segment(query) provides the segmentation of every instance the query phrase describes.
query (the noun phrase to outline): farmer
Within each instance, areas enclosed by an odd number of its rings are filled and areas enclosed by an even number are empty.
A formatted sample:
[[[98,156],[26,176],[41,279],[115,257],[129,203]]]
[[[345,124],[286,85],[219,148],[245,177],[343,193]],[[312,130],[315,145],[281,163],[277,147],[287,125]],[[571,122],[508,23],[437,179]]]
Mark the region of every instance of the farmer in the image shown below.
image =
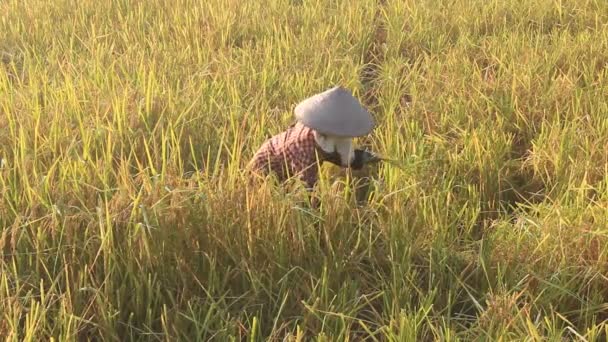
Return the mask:
[[[347,89],[340,87],[335,87],[306,99],[298,104],[295,109],[296,123],[292,125],[285,131],[265,141],[249,163],[250,170],[265,175],[272,171],[281,182],[294,175],[304,182],[308,190],[312,190],[318,179],[318,166],[326,161],[344,168],[361,169],[365,164],[374,160],[375,156],[367,151],[353,148],[352,143],[353,138],[366,135],[371,132],[374,127],[374,122],[372,117],[356,98]]]

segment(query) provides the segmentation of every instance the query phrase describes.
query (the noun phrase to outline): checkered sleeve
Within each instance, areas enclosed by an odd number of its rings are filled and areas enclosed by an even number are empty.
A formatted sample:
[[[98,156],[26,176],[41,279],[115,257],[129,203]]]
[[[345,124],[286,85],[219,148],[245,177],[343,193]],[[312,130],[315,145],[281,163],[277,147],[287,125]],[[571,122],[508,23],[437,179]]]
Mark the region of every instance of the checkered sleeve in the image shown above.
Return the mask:
[[[287,157],[291,162],[291,167],[297,177],[305,183],[308,189],[312,189],[317,181],[318,175],[317,161],[316,158],[314,138],[311,136],[300,140],[293,144],[287,152],[288,153]]]
[[[318,174],[316,150],[316,144],[314,139],[314,135],[310,129],[301,125],[294,125],[287,130],[273,137],[265,142],[255,154],[249,164],[249,168],[256,173],[262,173],[266,174],[269,171],[275,173],[278,177],[280,181],[284,181],[289,177],[295,177],[303,181],[308,188],[312,189],[317,181]]]

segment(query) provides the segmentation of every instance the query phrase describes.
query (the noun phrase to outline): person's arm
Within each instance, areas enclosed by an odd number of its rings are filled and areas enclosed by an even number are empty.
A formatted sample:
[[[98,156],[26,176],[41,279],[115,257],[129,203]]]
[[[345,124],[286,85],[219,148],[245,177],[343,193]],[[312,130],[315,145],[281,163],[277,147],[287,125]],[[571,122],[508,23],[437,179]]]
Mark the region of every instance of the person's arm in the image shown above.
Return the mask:
[[[318,165],[316,155],[316,151],[313,144],[308,144],[306,141],[293,146],[293,148],[286,152],[287,156],[291,165],[291,170],[304,184],[310,192],[316,184],[318,177]]]
[[[310,204],[313,209],[317,209],[320,204],[320,199],[315,195],[314,188],[318,180],[318,165],[316,159],[308,158],[304,158],[302,159],[296,160],[296,168],[300,169],[299,178],[304,184],[308,193],[309,201]]]

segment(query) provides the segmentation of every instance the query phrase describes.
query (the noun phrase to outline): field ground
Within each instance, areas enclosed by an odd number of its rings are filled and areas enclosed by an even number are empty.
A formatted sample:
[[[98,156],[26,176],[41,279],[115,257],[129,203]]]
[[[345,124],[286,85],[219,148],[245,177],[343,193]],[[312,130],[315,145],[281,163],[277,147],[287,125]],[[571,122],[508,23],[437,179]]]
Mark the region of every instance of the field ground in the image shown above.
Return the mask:
[[[416,341],[441,340],[600,340],[608,333],[608,0],[521,0],[354,0],[215,0],[83,1],[3,0],[0,11],[0,336],[15,341],[104,339],[109,340],[365,340]],[[255,188],[246,186],[242,168],[262,141],[293,122],[292,108],[299,100],[337,84],[351,88],[373,112],[379,127],[360,143],[403,162],[403,170],[386,165],[370,171],[366,204],[356,205],[354,182],[361,177],[333,178],[335,170],[327,168],[318,189],[323,205],[317,212],[306,208],[302,190],[286,194],[270,182]]]

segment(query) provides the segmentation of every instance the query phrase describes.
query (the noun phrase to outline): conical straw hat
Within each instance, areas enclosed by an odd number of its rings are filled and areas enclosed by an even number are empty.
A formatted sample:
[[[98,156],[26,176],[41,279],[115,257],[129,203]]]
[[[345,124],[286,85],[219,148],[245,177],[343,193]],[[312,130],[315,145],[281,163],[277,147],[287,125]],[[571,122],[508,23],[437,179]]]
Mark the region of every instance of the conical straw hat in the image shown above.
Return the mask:
[[[358,137],[368,134],[373,129],[375,124],[371,115],[353,95],[350,91],[342,87],[337,86],[304,100],[297,105],[294,112],[296,119],[304,125],[313,129],[320,133],[340,137]]]

